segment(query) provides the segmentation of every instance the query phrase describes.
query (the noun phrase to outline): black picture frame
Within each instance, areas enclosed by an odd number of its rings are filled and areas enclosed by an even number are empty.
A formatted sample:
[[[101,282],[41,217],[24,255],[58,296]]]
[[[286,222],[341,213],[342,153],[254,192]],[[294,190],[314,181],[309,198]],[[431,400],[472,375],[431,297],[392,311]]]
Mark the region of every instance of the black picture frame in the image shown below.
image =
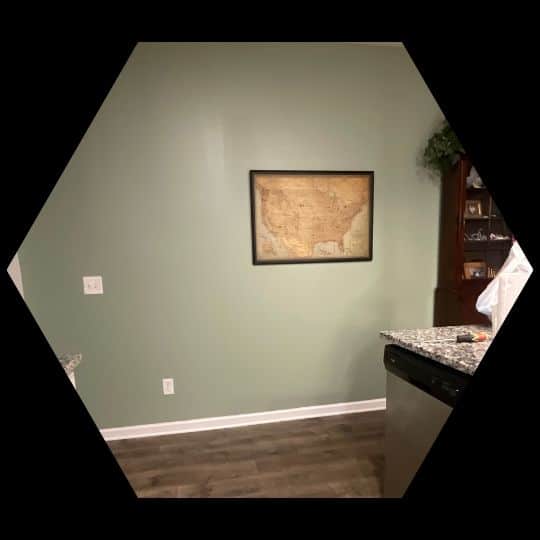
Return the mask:
[[[269,170],[255,169],[249,171],[251,223],[252,251],[252,265],[302,264],[325,263],[366,262],[373,260],[373,228],[374,206],[374,171],[370,171],[312,170]],[[319,176],[341,176],[345,175],[356,176],[368,176],[369,180],[369,251],[368,255],[363,257],[322,258],[296,259],[283,259],[261,260],[257,258],[256,218],[255,197],[255,183],[256,177],[261,174],[268,175],[295,175],[304,176],[308,175]]]

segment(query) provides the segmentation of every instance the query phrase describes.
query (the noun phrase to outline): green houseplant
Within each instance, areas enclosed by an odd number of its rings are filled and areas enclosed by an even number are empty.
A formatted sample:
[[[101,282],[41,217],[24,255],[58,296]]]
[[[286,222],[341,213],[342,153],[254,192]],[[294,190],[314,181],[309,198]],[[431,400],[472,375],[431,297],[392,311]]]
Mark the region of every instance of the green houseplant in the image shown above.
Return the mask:
[[[424,151],[423,158],[423,162],[424,166],[442,176],[448,172],[451,168],[465,152],[456,135],[445,119],[441,128],[430,137]]]

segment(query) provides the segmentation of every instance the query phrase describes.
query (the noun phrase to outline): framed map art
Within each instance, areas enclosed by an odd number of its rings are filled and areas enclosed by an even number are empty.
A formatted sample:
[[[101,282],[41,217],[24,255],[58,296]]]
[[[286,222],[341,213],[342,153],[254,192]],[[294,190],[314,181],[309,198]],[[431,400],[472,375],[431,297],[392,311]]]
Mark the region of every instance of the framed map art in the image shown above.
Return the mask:
[[[250,175],[251,219],[253,264],[281,264],[367,261],[372,260],[373,232],[373,199],[374,171],[293,171],[251,170]]]

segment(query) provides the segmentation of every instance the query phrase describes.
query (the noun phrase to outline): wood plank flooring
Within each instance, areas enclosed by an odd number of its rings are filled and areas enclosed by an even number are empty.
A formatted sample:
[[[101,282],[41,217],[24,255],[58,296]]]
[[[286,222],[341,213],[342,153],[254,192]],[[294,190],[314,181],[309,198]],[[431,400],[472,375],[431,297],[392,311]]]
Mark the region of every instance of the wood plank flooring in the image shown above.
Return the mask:
[[[113,441],[108,444],[138,496],[158,498],[219,497],[295,498],[382,497],[384,411],[369,412],[183,434]]]

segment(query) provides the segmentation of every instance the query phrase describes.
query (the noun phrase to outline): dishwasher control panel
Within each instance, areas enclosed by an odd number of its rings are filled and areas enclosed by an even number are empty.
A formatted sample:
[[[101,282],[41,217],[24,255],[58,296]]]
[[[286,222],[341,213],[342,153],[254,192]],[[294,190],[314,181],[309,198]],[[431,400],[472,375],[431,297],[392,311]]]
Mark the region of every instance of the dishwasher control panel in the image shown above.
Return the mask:
[[[384,362],[387,370],[446,404],[453,407],[470,380],[470,376],[442,365],[430,359],[395,345],[387,345],[385,349]]]

